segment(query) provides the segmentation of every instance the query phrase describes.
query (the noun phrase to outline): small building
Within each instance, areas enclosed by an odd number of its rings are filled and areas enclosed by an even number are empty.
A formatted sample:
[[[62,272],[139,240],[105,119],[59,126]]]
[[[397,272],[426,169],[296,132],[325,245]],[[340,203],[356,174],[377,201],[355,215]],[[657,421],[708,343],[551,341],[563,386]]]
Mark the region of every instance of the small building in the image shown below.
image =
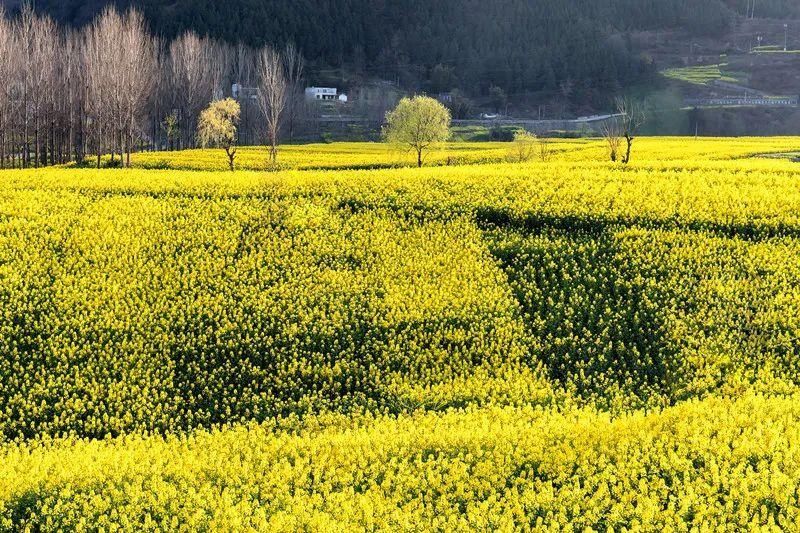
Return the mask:
[[[308,87],[305,91],[306,99],[311,100],[334,101],[338,99],[338,91],[336,88],[314,87]]]
[[[246,87],[238,83],[234,83],[231,87],[231,94],[232,98],[238,101],[250,99],[253,100],[258,100],[259,90],[257,87]]]

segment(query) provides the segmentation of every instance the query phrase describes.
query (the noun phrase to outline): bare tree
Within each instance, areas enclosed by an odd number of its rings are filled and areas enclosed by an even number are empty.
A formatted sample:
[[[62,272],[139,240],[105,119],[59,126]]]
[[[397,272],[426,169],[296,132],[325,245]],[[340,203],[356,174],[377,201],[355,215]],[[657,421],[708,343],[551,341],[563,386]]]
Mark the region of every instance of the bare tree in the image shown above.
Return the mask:
[[[216,101],[224,98],[224,87],[230,79],[233,68],[233,57],[234,59],[233,47],[227,43],[215,41],[209,41],[210,74],[212,86],[212,100]]]
[[[17,49],[19,54],[18,64],[21,74],[22,90],[20,108],[22,115],[23,166],[30,166],[31,146],[30,134],[33,133],[34,165],[38,167],[42,159],[42,130],[46,123],[47,106],[51,94],[56,52],[56,26],[50,18],[37,16],[29,4],[25,4],[16,26]]]
[[[75,29],[67,29],[62,36],[63,50],[58,61],[60,69],[59,92],[61,96],[59,100],[60,108],[59,114],[60,146],[59,156],[61,164],[72,160],[83,163],[87,153],[86,122],[86,100],[87,96],[86,71],[83,52],[84,40],[84,31]]]
[[[26,84],[24,79],[25,71],[21,65],[23,55],[21,33],[21,25],[18,18],[11,26],[12,35],[8,44],[11,54],[9,58],[9,78],[3,85],[8,95],[8,103],[7,128],[12,156],[11,166],[23,168],[28,165],[28,155],[24,152],[27,148],[27,120],[29,116],[28,112]]]
[[[119,121],[118,99],[119,93],[119,81],[116,75],[116,66],[120,58],[118,57],[120,49],[115,41],[122,30],[122,21],[115,11],[107,8],[101,16],[94,21],[91,26],[86,29],[83,48],[84,52],[87,127],[93,140],[98,169],[101,165],[102,156],[109,144],[105,136],[112,135],[112,140]],[[112,141],[112,161],[115,147]]]
[[[180,134],[179,147],[194,143],[194,130],[201,110],[211,101],[225,97],[225,86],[233,79],[253,87],[258,75],[254,50],[241,45],[236,48],[189,32],[166,46],[149,34],[142,16],[136,9],[122,14],[108,7],[88,26],[80,30],[61,29],[48,17],[38,16],[27,2],[17,18],[10,20],[0,8],[0,168],[7,165],[25,167],[62,163],[70,159],[83,162],[87,153],[95,153],[99,167],[104,155],[110,154],[111,162],[130,165],[131,154],[150,132],[154,146],[159,144],[163,117],[170,117],[167,139]],[[273,83],[289,76],[296,81],[302,74],[302,59],[297,52],[286,52],[293,61],[272,63],[280,66],[280,76],[271,78],[269,96],[269,124],[280,124],[286,88]],[[256,117],[258,106],[251,90],[245,93]],[[275,132],[273,151],[278,141]]]
[[[0,86],[0,168],[5,168],[7,159],[7,146],[10,128],[12,121],[12,96],[15,66],[14,60],[16,56],[14,42],[13,28],[6,18],[4,10],[0,5],[0,80],[4,80]]]
[[[169,58],[171,82],[171,93],[181,126],[183,146],[192,144],[199,114],[214,97],[216,77],[213,63],[215,53],[214,44],[210,39],[202,38],[192,32],[188,32],[171,43]]]
[[[110,121],[108,133],[112,135],[111,144],[111,152],[112,162],[114,162],[115,154],[119,154],[120,166],[123,162],[124,144],[127,117],[126,106],[126,89],[133,74],[125,69],[126,51],[123,44],[123,37],[126,31],[126,21],[113,8],[108,7],[100,20],[106,24],[106,31],[114,37],[105,53],[113,59],[110,67],[110,71],[105,73],[105,79],[109,92],[108,108]]]
[[[253,49],[241,43],[239,43],[233,52],[234,56],[232,63],[232,77],[234,82],[244,86],[251,86],[255,84],[256,72],[256,59]]]
[[[65,132],[69,131],[70,103],[68,92],[68,82],[69,68],[68,61],[65,55],[68,45],[66,33],[57,30],[55,37],[55,46],[52,77],[49,83],[49,88],[61,97],[47,98],[47,113],[46,138],[44,152],[46,156],[49,152],[49,164],[58,164],[64,162],[65,142]]]
[[[53,20],[48,17],[40,17],[38,27],[36,43],[36,67],[39,73],[35,77],[34,96],[36,118],[35,125],[35,141],[37,149],[38,165],[53,163],[48,160],[48,141],[52,141],[51,133],[54,125],[55,103],[59,99],[49,96],[59,90],[58,78],[59,80],[58,57],[63,49],[63,44],[59,30]]]
[[[266,131],[270,148],[270,160],[273,165],[277,160],[277,149],[282,118],[286,103],[286,96],[288,84],[285,72],[284,62],[282,56],[270,47],[266,45],[260,52],[257,59],[258,83],[258,102],[265,121]]]
[[[616,108],[618,115],[619,131],[626,141],[626,152],[622,160],[623,164],[628,164],[631,159],[631,153],[633,142],[639,130],[644,124],[646,120],[646,113],[644,105],[642,102],[629,98],[616,98]]]
[[[296,122],[302,101],[304,97],[303,90],[303,81],[305,61],[301,53],[293,43],[289,43],[285,49],[283,55],[286,73],[287,87],[287,120],[289,140],[292,141],[294,137],[295,127]]]
[[[171,67],[169,59],[169,43],[157,37],[154,41],[155,51],[155,68],[154,81],[148,112],[151,125],[152,149],[158,150],[164,147],[173,148],[168,132],[164,127],[164,120],[176,110],[172,107],[171,86]],[[166,142],[162,142],[162,133],[167,134]],[[175,128],[177,128],[177,113],[174,114]]]
[[[243,44],[239,43],[232,52],[233,56],[232,60],[231,79],[232,85],[236,85],[236,90],[232,92],[232,96],[240,104],[241,112],[240,124],[238,133],[240,141],[246,144],[259,137],[260,113],[258,102],[250,98],[253,94],[252,89],[257,83],[256,62],[256,52],[251,48]]]
[[[131,10],[123,18],[119,42],[122,49],[120,54],[121,58],[120,69],[125,72],[121,76],[122,80],[121,93],[121,124],[125,137],[126,166],[130,166],[130,159],[135,133],[140,125],[139,120],[144,113],[147,102],[154,87],[153,79],[157,70],[156,44],[153,38],[148,34],[143,16],[137,10]]]

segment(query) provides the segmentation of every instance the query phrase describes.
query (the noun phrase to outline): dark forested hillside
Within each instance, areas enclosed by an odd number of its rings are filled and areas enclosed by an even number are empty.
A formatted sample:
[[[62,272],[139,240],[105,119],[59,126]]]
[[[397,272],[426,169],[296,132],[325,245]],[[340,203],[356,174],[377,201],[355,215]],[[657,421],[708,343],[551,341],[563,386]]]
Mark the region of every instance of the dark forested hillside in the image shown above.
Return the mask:
[[[168,37],[189,29],[229,40],[254,44],[295,42],[315,67],[346,67],[366,74],[399,79],[404,85],[444,91],[458,86],[473,94],[486,92],[491,85],[498,85],[508,92],[559,91],[567,84],[571,93],[585,101],[636,79],[650,71],[649,62],[634,50],[624,33],[631,30],[682,27],[698,34],[714,34],[728,29],[735,5],[729,6],[724,0],[491,0],[452,0],[445,2],[422,0],[193,0],[115,0],[119,7],[134,4],[143,10],[154,30]],[[107,0],[37,0],[36,9],[49,11],[59,21],[78,25],[88,22]],[[19,0],[0,0],[10,6]]]
[[[725,0],[725,3],[737,12],[743,15],[747,15],[760,18],[793,18],[800,17],[800,3],[796,0],[755,0]]]

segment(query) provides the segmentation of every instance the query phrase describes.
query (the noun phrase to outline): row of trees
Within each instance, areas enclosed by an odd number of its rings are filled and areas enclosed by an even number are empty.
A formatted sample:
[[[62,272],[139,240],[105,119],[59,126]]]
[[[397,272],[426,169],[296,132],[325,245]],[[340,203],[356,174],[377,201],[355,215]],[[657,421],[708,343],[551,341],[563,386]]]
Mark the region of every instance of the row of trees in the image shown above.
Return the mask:
[[[189,32],[168,43],[150,34],[143,16],[134,9],[121,14],[109,7],[82,30],[60,28],[49,18],[26,8],[13,20],[0,13],[0,167],[28,167],[64,163],[71,160],[84,162],[91,153],[99,167],[103,154],[111,154],[112,163],[130,165],[130,152],[145,148],[182,148],[196,145],[195,133],[201,112],[212,101],[222,99],[234,84],[243,88],[239,97],[254,101],[259,112],[251,127],[270,142],[272,159],[276,157],[278,137],[285,122],[294,122],[297,103],[302,97],[303,57],[293,45],[278,53],[267,45],[258,51],[243,45],[234,46]]]
[[[416,96],[412,98],[404,98],[392,112],[388,113],[384,133],[384,137],[386,141],[408,147],[416,152],[418,167],[422,166],[424,153],[431,145],[447,140],[450,134],[451,112],[437,101],[426,96]],[[624,164],[630,163],[634,141],[647,118],[644,102],[628,97],[620,97],[615,100],[616,114],[604,122],[600,130],[607,146],[609,156],[612,162],[620,161]],[[515,132],[508,159],[515,162],[525,162],[530,160],[537,151],[541,161],[545,162],[550,159],[551,149],[547,139],[540,139],[535,135],[524,130],[519,130]]]
[[[387,115],[383,133],[385,141],[408,147],[416,152],[418,167],[422,166],[424,152],[432,145],[447,140],[450,135],[451,112],[439,102],[426,96],[417,96],[402,99],[396,108]],[[618,97],[615,101],[616,113],[602,124],[601,132],[607,146],[609,156],[612,162],[620,161],[624,164],[630,163],[634,141],[647,118],[644,102],[628,97]],[[519,130],[515,132],[508,159],[515,162],[525,162],[530,160],[537,150],[540,160],[545,162],[550,159],[551,149],[547,140],[538,138],[533,134],[524,130]],[[625,141],[624,150],[621,144]]]
[[[386,115],[386,123],[383,129],[384,141],[412,150],[416,153],[418,166],[422,168],[424,152],[432,145],[446,141],[450,136],[451,113],[441,102],[426,96],[415,96],[401,99],[396,108]],[[198,126],[197,138],[204,147],[212,146],[224,149],[227,156],[230,170],[235,170],[235,158],[237,150],[237,130],[239,126],[241,115],[240,105],[231,98],[213,102],[201,114]],[[279,119],[277,111],[280,107],[280,91],[274,91],[272,101],[264,102],[273,106],[264,110],[268,131],[274,120]],[[275,164],[277,147],[274,142],[270,147],[271,162]],[[264,77],[271,75],[279,77],[279,72],[267,72]],[[261,58],[260,63],[267,64],[267,58]]]
[[[418,95],[410,98],[402,98],[395,109],[387,113],[382,135],[385,141],[415,151],[418,167],[422,167],[425,152],[433,145],[446,141],[450,137],[451,111],[440,102],[430,97]],[[603,123],[602,132],[612,162],[630,163],[633,143],[647,117],[644,103],[631,98],[620,97],[615,100],[617,113]],[[235,170],[236,140],[240,117],[240,105],[235,101],[229,98],[213,102],[202,114],[198,126],[198,138],[203,146],[215,146],[225,150],[231,171]],[[542,163],[549,161],[552,153],[549,141],[521,128],[515,132],[508,157],[509,161],[522,163],[531,160],[537,152]],[[276,144],[269,147],[273,163],[275,162]],[[622,152],[623,140],[627,144]],[[268,123],[272,118],[266,113]]]

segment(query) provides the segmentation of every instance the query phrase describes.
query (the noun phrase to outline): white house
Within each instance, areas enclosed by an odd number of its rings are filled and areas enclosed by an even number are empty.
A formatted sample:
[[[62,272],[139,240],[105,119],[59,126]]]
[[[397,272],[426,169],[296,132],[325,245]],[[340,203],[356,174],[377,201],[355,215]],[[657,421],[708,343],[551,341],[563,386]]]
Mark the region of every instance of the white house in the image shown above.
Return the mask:
[[[258,98],[259,90],[257,87],[247,87],[243,86],[239,83],[234,83],[231,87],[231,93],[232,97],[236,100],[241,100],[250,99],[255,100]]]
[[[337,94],[338,92],[336,88],[308,87],[305,91],[306,99],[309,100],[331,100],[329,101],[337,100]]]

